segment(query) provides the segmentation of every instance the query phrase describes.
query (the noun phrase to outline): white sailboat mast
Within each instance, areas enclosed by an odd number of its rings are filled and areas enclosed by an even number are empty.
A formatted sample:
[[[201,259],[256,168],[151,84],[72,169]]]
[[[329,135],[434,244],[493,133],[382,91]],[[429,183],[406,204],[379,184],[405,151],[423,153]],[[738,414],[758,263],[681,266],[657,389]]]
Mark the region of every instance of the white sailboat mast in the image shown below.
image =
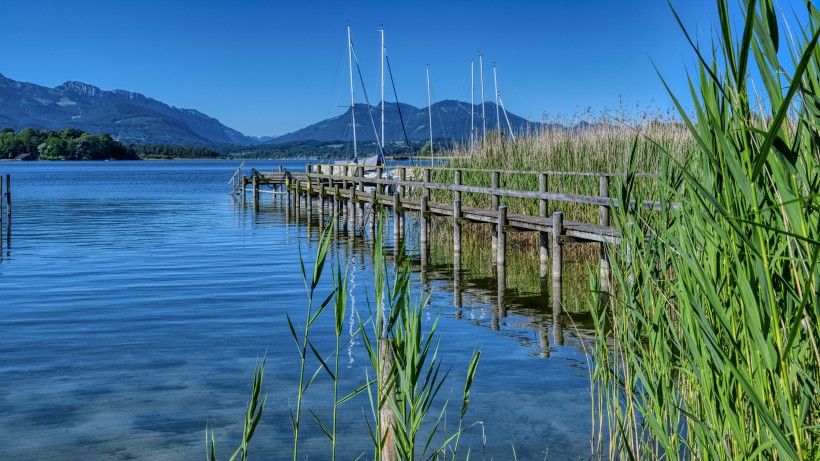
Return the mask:
[[[350,86],[351,100],[352,129],[353,137],[353,141],[354,159],[358,160],[357,151],[356,127],[355,114],[355,98],[354,93],[353,72],[352,65],[353,61],[352,52],[352,45],[350,24],[348,22],[347,31],[348,37],[349,59]]]
[[[426,68],[427,82],[428,104],[429,136],[430,134],[430,144],[431,168],[433,165],[433,160],[434,156],[433,143],[432,119],[431,104],[430,81],[429,72],[429,63]]]
[[[500,122],[499,101],[499,96],[497,78],[496,67],[494,62],[493,67],[494,84],[495,96],[496,110],[497,130],[500,142],[501,128]]]
[[[479,53],[480,74],[481,86],[481,98],[482,120],[482,145],[484,145],[486,137],[486,121],[484,99],[485,101],[484,86],[483,58]]]
[[[384,31],[383,27],[380,28],[381,36],[381,142],[382,148],[385,144],[385,107],[384,84],[385,55],[384,35]]]
[[[474,98],[474,60],[470,60],[471,68],[471,119],[470,142],[470,150],[474,149],[474,140],[475,135],[474,116],[475,109]]]

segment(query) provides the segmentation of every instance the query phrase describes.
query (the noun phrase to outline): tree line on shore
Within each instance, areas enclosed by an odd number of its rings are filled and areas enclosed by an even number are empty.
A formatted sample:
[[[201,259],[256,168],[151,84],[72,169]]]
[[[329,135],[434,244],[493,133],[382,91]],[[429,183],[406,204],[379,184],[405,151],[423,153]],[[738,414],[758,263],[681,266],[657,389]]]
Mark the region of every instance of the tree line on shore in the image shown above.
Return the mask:
[[[56,131],[41,130],[29,128],[17,132],[7,128],[0,131],[0,159],[43,160],[124,160],[190,158],[219,158],[220,154],[213,149],[202,147],[155,145],[125,145],[115,140],[108,134],[95,135],[73,128]]]

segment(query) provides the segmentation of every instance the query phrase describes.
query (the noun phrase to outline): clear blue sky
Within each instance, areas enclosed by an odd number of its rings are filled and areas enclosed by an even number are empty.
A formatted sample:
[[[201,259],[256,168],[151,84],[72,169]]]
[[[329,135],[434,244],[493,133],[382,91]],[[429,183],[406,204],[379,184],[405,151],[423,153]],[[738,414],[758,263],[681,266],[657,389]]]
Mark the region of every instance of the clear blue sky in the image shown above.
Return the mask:
[[[419,1],[231,1],[133,0],[83,1],[7,0],[2,8],[3,24],[0,28],[0,73],[13,79],[51,87],[73,79],[109,90],[120,89],[138,92],[175,106],[199,110],[244,133],[255,136],[284,134],[344,111],[349,102],[346,26],[348,19],[372,104],[379,100],[379,26],[385,29],[387,49],[401,102],[427,107],[425,67],[430,64],[433,102],[446,99],[470,100],[470,60],[476,60],[476,99],[478,103],[478,52],[484,54],[486,99],[493,100],[492,64],[496,63],[501,96],[508,111],[538,121],[545,113],[570,115],[577,110],[657,107],[666,110],[672,104],[653,67],[653,62],[678,93],[687,95],[685,71],[695,65],[693,56],[665,0]],[[687,27],[706,45],[717,25],[714,0],[672,0]],[[793,9],[805,10],[802,0],[781,0],[783,14],[793,19]],[[393,101],[392,91],[386,90],[386,100]],[[357,84],[357,101],[364,101]]]

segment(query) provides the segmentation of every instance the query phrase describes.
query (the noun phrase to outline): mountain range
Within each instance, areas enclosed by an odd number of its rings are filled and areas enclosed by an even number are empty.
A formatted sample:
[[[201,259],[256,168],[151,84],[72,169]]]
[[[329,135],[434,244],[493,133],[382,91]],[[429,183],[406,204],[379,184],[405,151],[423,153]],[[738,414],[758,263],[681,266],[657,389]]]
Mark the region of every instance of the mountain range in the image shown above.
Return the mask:
[[[342,114],[275,138],[261,139],[247,136],[194,109],[177,108],[138,93],[121,90],[106,91],[86,83],[70,81],[53,88],[12,80],[0,74],[0,128],[10,128],[17,131],[27,128],[46,130],[59,130],[74,128],[93,134],[109,134],[115,139],[126,144],[152,144],[219,147],[228,145],[271,146],[308,141],[323,143],[352,141],[351,108]],[[481,118],[482,109],[480,103],[473,107],[474,119],[471,123],[471,104],[452,100],[444,100],[431,105],[433,136],[436,140],[467,142],[470,137],[470,126],[474,123],[476,135],[480,135],[484,129]],[[385,103],[385,139],[387,143],[400,143],[406,140],[418,143],[429,139],[430,116],[427,107],[419,108],[403,103]],[[373,125],[380,125],[380,108],[356,103],[355,110],[357,141],[375,141],[376,137]],[[508,118],[509,124],[515,134],[540,126],[516,115],[499,111],[501,128],[506,131]],[[494,130],[498,126],[496,116],[497,106],[491,102],[485,102],[486,131]]]
[[[471,115],[471,108],[469,103],[452,100],[445,100],[431,104],[429,113],[427,107],[419,108],[403,103],[385,103],[385,143],[402,142],[405,138],[405,132],[408,141],[424,141],[430,138],[430,118],[432,118],[433,139],[440,140],[467,142],[470,138],[471,124],[475,127],[476,135],[480,136],[484,129],[481,119],[482,108],[480,104],[476,104]],[[301,141],[314,141],[327,142],[352,140],[351,110],[349,107],[345,113],[319,122],[299,130],[278,137],[266,142],[273,144]],[[499,119],[502,131],[508,131],[507,118],[514,134],[533,129],[540,125],[508,112],[505,119],[503,111],[498,107],[499,118],[496,117],[497,104],[485,101],[486,127],[487,132],[497,129]],[[355,104],[355,114],[357,141],[375,141],[380,122],[380,107]]]
[[[46,130],[59,130],[74,128],[93,134],[109,133],[114,139],[127,144],[164,144],[194,146],[210,146],[228,144],[256,144],[258,141],[222,124],[218,120],[193,109],[176,108],[138,93],[120,90],[106,91],[82,82],[70,81],[53,88],[12,80],[0,74],[0,128],[10,128],[16,131],[27,128]]]

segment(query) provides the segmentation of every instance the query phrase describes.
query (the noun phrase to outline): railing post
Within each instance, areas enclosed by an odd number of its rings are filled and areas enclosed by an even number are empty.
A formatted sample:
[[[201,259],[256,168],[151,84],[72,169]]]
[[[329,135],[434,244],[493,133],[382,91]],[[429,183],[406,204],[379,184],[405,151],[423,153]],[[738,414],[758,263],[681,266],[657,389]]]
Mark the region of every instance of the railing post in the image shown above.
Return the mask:
[[[562,297],[562,244],[561,240],[563,232],[563,213],[557,210],[553,215],[552,250],[552,300],[553,314],[556,315],[563,312]]]
[[[397,192],[399,192],[402,196],[406,196],[406,191],[407,187],[405,186],[406,180],[406,175],[407,171],[406,167],[401,167],[400,172],[400,180],[401,184],[398,188]]]
[[[548,263],[549,261],[549,237],[547,232],[539,232],[539,252],[540,274],[542,278],[546,277]],[[548,178],[547,174],[542,172],[539,177],[539,192],[546,193],[548,189]],[[539,201],[539,217],[546,218],[548,214],[548,201],[542,197]]]
[[[611,291],[610,272],[610,265],[607,253],[607,244],[601,241],[600,246],[600,290],[607,293]],[[602,226],[610,226],[610,207],[607,205],[601,205],[599,212],[599,224]],[[609,176],[599,176],[599,193],[602,198],[609,198]]]
[[[430,183],[431,172],[429,168],[424,168],[423,173],[423,180],[425,184]],[[424,190],[424,195],[428,197],[429,200],[431,190],[427,187],[425,187]]]
[[[460,169],[456,169],[458,170],[455,170],[455,176],[454,180],[455,186],[461,186],[462,177],[462,173]],[[461,191],[455,189],[454,194],[454,200],[459,201],[461,201]]]

